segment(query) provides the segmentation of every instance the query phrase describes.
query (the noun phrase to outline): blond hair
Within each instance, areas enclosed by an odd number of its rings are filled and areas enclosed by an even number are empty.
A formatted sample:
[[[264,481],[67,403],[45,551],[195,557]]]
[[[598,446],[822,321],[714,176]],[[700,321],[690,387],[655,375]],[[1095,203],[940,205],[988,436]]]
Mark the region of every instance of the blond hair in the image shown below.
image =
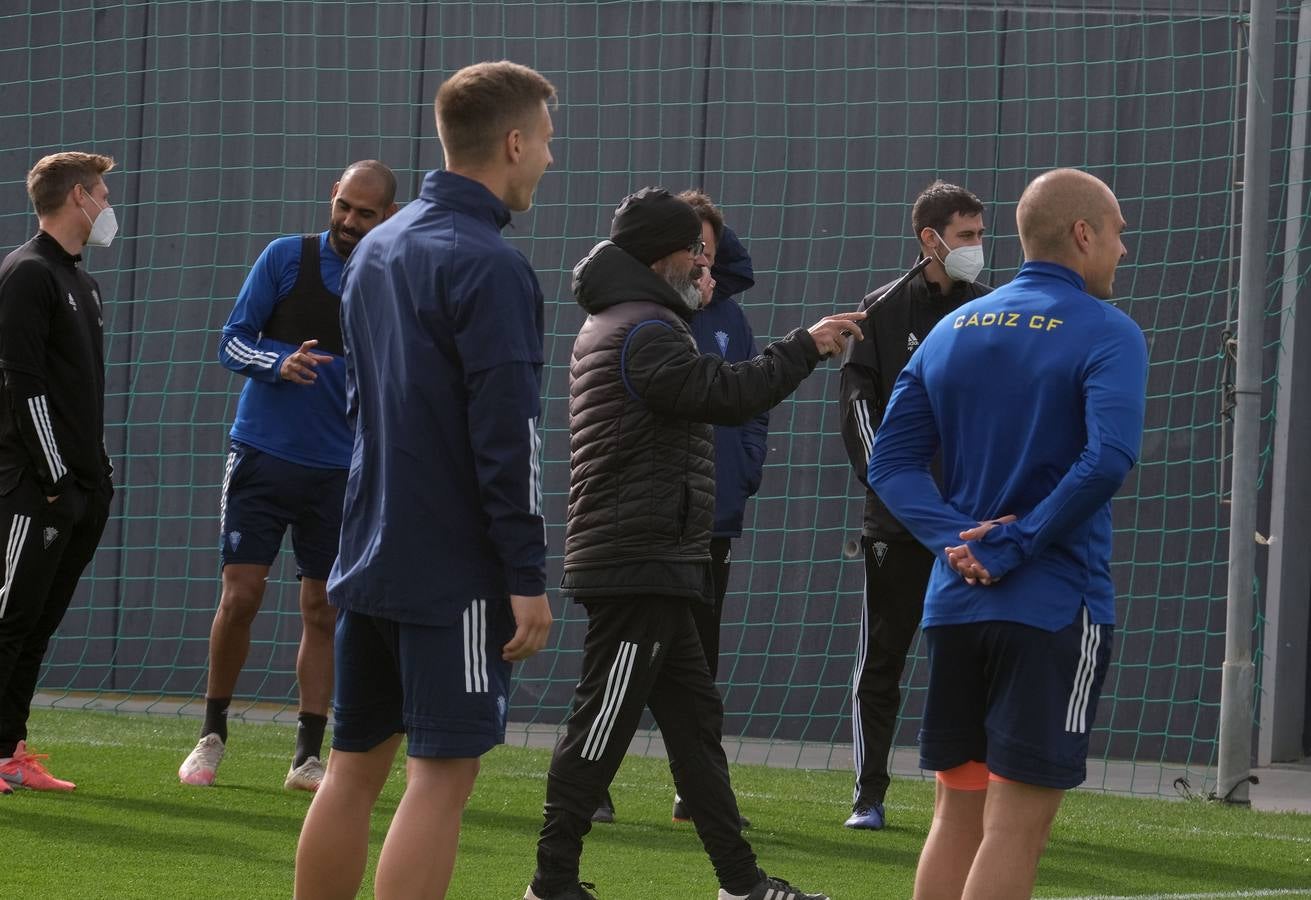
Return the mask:
[[[556,96],[556,89],[546,78],[531,68],[506,60],[470,65],[458,71],[441,85],[435,98],[435,111],[439,135],[448,164],[476,165],[486,162],[493,153],[498,142],[511,130],[526,127],[533,121],[530,117],[540,103],[548,102]]]

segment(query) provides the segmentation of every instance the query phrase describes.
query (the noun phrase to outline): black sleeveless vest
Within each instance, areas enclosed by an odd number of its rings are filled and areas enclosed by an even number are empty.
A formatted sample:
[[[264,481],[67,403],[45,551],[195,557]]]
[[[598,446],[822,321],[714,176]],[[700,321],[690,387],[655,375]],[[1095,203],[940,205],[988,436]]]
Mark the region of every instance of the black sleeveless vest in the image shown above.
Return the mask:
[[[262,332],[262,336],[297,346],[307,340],[318,339],[317,350],[341,356],[344,352],[340,318],[341,297],[331,292],[324,286],[320,270],[320,235],[303,235],[298,277],[292,288],[276,305]]]

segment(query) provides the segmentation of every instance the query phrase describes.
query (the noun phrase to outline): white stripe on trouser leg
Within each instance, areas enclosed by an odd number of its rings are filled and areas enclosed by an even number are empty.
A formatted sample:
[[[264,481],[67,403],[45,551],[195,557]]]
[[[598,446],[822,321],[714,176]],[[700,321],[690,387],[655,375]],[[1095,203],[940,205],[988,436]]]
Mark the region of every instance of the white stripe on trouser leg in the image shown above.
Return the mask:
[[[485,693],[488,689],[485,646],[486,636],[486,600],[475,599],[463,613],[464,652],[466,693]]]
[[[852,718],[853,740],[853,758],[856,777],[852,800],[853,805],[859,800],[860,778],[863,768],[865,752],[861,711],[858,692],[867,658],[869,628],[868,575],[866,575],[863,601],[858,638],[857,656],[852,683]]]
[[[1091,624],[1088,610],[1084,606],[1082,613],[1081,653],[1067,706],[1065,730],[1071,733],[1084,733],[1086,729],[1086,715],[1092,683],[1094,679],[1097,653],[1100,643],[1100,632],[1098,626]]]
[[[472,669],[469,650],[471,643],[471,607],[462,612],[462,625],[465,692],[471,694],[473,690],[472,681]]]
[[[487,668],[487,608],[485,599],[480,599],[476,601],[478,607],[476,656],[477,664],[476,672],[480,685],[479,692],[488,693],[489,683]]]
[[[581,754],[582,758],[594,761],[599,760],[603,754],[610,734],[622,706],[631,675],[638,645],[630,642],[619,642],[616,655],[608,674],[601,709],[591,726]]]
[[[236,455],[236,451],[230,451],[227,456],[221,490],[220,503],[220,544],[223,540],[226,529],[226,510],[230,480],[234,466]]]
[[[18,563],[30,524],[30,517],[16,514],[12,517],[8,542],[5,554],[5,563],[4,582],[0,589],[0,619],[4,616],[6,610]]]
[[[1104,627],[1092,623],[1089,627],[1092,636],[1091,647],[1089,654],[1089,663],[1085,671],[1085,681],[1077,714],[1077,729],[1080,734],[1088,731],[1087,715],[1091,700],[1091,689],[1095,680],[1097,660]]]
[[[1070,694],[1067,700],[1067,711],[1064,726],[1066,732],[1072,732],[1080,687],[1083,681],[1084,669],[1088,662],[1088,649],[1090,636],[1087,628],[1088,621],[1085,607],[1081,613],[1082,627],[1080,642],[1080,655],[1073,680]]]

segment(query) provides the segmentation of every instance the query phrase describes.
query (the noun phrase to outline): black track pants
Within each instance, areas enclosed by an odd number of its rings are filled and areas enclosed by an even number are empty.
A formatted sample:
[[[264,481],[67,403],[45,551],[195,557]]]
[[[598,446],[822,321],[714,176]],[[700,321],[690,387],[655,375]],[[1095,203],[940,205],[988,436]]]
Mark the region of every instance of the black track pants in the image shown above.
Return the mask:
[[[731,559],[731,539],[724,537],[712,538],[710,545],[712,577],[715,594],[712,604],[692,602],[690,606],[712,680],[717,679],[720,649],[720,633],[724,601],[726,595]]]
[[[853,684],[853,738],[856,778],[852,807],[883,802],[889,783],[889,759],[901,698],[900,683],[909,647],[923,614],[924,594],[935,557],[914,540],[888,541],[866,537],[861,539],[865,558],[865,600]]]
[[[721,743],[724,707],[709,672],[688,599],[643,597],[588,604],[588,628],[584,646],[582,671],[565,733],[556,744],[547,784],[545,820],[538,846],[538,868],[533,884],[538,893],[556,891],[578,878],[582,839],[591,827],[590,817],[617,770],[639,724],[643,709],[649,707],[661,732],[677,790],[685,800],[699,836],[711,860],[722,887],[742,894],[759,880],[754,852],[741,834],[739,813]]]
[[[112,488],[107,479],[99,490],[88,492],[74,486],[66,490],[54,503],[48,503],[36,483],[25,477],[11,493],[0,498],[0,545],[3,549],[3,583],[0,587],[0,754],[26,738],[26,726],[41,664],[50,639],[64,617],[81,574],[94,555],[106,524]]]

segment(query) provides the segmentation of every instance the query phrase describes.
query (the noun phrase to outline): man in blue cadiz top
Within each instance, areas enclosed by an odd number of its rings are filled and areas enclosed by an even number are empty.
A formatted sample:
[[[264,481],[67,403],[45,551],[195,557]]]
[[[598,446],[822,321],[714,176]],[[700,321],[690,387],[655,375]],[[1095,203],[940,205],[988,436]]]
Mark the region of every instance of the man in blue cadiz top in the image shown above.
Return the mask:
[[[1077,170],[1060,168],[1031,182],[1018,203],[1017,226],[1026,261],[1012,282],[959,308],[936,324],[897,380],[869,462],[869,484],[899,521],[937,557],[927,588],[922,625],[929,656],[929,681],[920,735],[920,766],[938,773],[936,809],[917,872],[914,897],[1026,897],[1031,895],[1038,863],[1064,792],[1084,781],[1091,728],[1109,660],[1114,618],[1114,595],[1109,563],[1112,537],[1111,499],[1138,458],[1144,414],[1147,355],[1143,333],[1129,316],[1110,305],[1125,223],[1114,193],[1097,178]],[[931,477],[930,462],[941,451],[942,490]]]
[[[300,586],[302,633],[296,668],[300,699],[296,746],[284,788],[316,791],[323,776],[322,746],[333,681],[333,615],[326,598],[327,577],[337,551],[343,493],[353,440],[346,416],[346,386],[340,320],[340,283],[344,263],[364,234],[395,212],[396,179],[389,168],[374,159],[350,165],[332,187],[329,227],[323,233],[280,237],[267,246],[249,273],[219,341],[219,360],[225,367],[246,377],[231,435],[220,504],[221,598],[210,632],[205,711],[199,741],[177,772],[183,784],[212,786],[228,743],[227,710],[249,650],[251,624],[261,605],[268,572],[290,527]]]

